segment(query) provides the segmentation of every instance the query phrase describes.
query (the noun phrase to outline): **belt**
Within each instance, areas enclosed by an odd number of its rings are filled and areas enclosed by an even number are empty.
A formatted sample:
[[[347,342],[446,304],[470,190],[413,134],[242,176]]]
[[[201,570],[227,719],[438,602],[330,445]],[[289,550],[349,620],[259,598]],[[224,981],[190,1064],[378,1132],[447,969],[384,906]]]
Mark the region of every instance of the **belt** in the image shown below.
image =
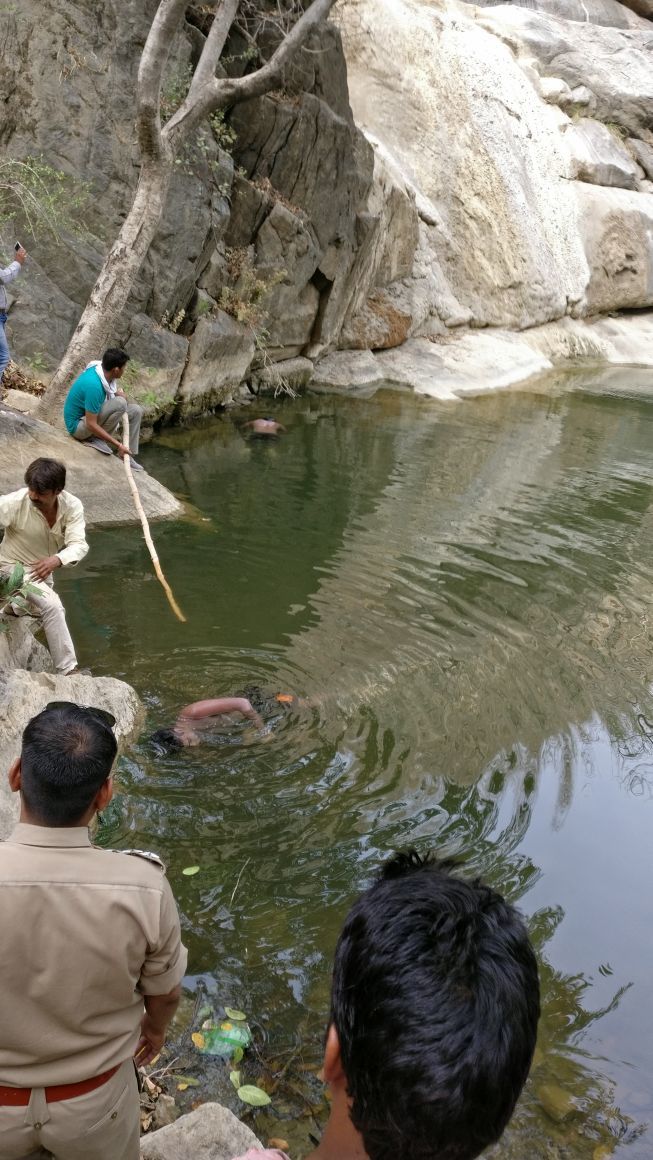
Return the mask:
[[[120,1064],[90,1079],[76,1083],[43,1087],[47,1103],[70,1099],[90,1092],[106,1083],[118,1071]],[[29,1104],[33,1088],[22,1088],[0,1085],[0,1106],[25,1106]]]

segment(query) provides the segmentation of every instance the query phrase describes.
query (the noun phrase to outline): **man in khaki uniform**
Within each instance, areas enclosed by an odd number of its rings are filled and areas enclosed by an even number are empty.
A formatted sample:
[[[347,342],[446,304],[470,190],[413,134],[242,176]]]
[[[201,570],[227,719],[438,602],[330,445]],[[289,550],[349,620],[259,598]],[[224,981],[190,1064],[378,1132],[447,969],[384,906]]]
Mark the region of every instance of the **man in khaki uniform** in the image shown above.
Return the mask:
[[[49,706],[29,722],[23,734],[21,755],[8,772],[11,789],[21,794],[20,822],[0,848],[0,1160],[20,1160],[53,1155],[58,1160],[139,1160],[139,1099],[133,1059],[145,1065],[161,1050],[168,1024],[178,1005],[187,956],[181,941],[176,905],[162,867],[154,856],[100,849],[91,844],[88,827],[96,812],[105,808],[113,793],[111,768],[117,751],[112,717],[101,710],[60,702]]]
[[[4,537],[0,546],[0,573],[7,576],[17,562],[23,565],[32,591],[25,598],[30,607],[28,613],[41,619],[56,670],[65,675],[77,672],[77,660],[61,600],[54,591],[52,573],[59,568],[77,564],[89,551],[85,536],[84,511],[80,500],[65,489],[66,471],[64,464],[50,458],[38,458],[27,467],[24,478],[26,487],[0,497],[0,528],[4,528]],[[15,615],[25,615],[25,607],[14,602],[10,607]]]

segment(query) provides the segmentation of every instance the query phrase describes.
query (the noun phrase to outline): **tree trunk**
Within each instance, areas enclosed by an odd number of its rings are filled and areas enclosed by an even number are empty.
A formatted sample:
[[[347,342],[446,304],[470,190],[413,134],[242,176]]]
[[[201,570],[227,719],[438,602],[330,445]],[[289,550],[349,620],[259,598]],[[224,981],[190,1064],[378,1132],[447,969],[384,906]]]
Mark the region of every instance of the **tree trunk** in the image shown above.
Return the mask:
[[[38,417],[57,426],[63,425],[62,406],[70,385],[91,359],[100,358],[105,348],[117,344],[115,329],[160,223],[173,170],[172,156],[163,156],[154,161],[144,161],[132,206],[117,237],[109,252],[64,356],[48,388],[38,412]]]

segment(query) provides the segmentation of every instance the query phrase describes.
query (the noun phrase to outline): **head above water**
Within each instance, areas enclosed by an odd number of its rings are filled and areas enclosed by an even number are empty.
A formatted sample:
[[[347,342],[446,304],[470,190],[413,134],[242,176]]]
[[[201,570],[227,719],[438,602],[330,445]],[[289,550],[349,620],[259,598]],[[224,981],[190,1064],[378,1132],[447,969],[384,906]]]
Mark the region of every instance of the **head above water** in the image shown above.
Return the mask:
[[[162,728],[155,731],[150,737],[150,741],[159,755],[164,755],[164,754],[184,747],[184,742],[180,736],[172,729],[168,728]]]
[[[113,718],[102,710],[81,707],[71,702],[63,702],[47,707],[30,721],[23,732],[20,762],[20,788],[23,805],[36,823],[44,826],[61,827],[78,825],[91,808],[98,793],[110,777],[118,747],[112,726]]]
[[[539,1014],[539,987],[537,965],[523,921],[514,908],[485,884],[459,878],[451,864],[423,860],[413,852],[395,857],[385,867],[379,880],[358,899],[349,913],[337,945],[333,974],[331,1020],[324,1067],[332,1089],[334,1110],[339,1098],[347,1100],[349,1123],[359,1133],[369,1160],[472,1160],[503,1134],[531,1065]],[[336,1070],[328,1053],[335,1042]],[[343,1076],[340,1089],[334,1083],[333,1074]]]

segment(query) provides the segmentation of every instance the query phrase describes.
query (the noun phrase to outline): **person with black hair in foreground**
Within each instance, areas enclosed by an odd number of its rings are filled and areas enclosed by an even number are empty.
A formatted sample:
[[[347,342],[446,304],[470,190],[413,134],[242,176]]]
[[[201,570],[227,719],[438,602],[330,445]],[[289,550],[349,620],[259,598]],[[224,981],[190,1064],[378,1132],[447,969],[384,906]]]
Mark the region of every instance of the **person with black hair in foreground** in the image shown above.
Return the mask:
[[[20,794],[20,822],[0,847],[0,1158],[11,1160],[51,1155],[57,1160],[138,1160],[140,1125],[139,1093],[134,1066],[149,1063],[163,1047],[167,1027],[178,1005],[187,956],[182,944],[176,904],[158,857],[139,851],[113,851],[92,846],[88,828],[95,814],[107,807],[113,793],[112,768],[117,749],[112,716],[100,709],[60,702],[51,704],[29,722],[23,734],[21,755],[8,772],[10,788]]]
[[[75,649],[67,625],[64,607],[58,595],[54,592],[52,573],[59,568],[74,566],[85,557],[89,549],[86,541],[84,513],[81,501],[65,489],[66,469],[64,464],[56,460],[40,457],[28,465],[24,478],[26,487],[0,497],[0,528],[4,528],[4,537],[0,546],[0,575],[8,577],[17,563],[22,564],[30,589],[21,602],[15,601],[5,610],[15,615],[33,615],[41,620],[56,671],[64,675],[71,675],[78,671]]]
[[[478,880],[463,880],[451,863],[422,859],[413,851],[388,861],[379,879],[352,906],[338,941],[333,972],[331,1010],[324,1057],[324,1077],[330,1088],[331,1111],[321,1142],[307,1160],[472,1160],[499,1139],[509,1121],[529,1071],[535,1045],[540,1006],[537,963],[521,916],[499,894]],[[283,1159],[283,1152],[254,1150],[238,1160]]]

